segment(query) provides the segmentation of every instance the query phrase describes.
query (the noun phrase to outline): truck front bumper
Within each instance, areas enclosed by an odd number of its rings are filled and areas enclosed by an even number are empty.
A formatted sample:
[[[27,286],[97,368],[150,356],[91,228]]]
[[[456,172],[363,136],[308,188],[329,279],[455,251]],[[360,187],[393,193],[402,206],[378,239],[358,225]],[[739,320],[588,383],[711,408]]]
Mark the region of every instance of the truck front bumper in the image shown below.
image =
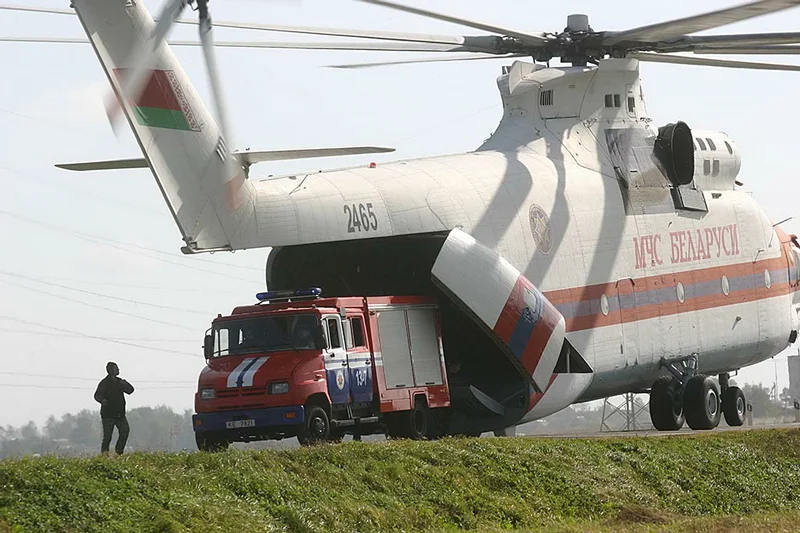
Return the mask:
[[[254,430],[275,428],[283,426],[292,426],[304,423],[304,406],[287,406],[281,407],[228,411],[196,414],[192,416],[194,432],[213,432],[228,431],[247,432]]]

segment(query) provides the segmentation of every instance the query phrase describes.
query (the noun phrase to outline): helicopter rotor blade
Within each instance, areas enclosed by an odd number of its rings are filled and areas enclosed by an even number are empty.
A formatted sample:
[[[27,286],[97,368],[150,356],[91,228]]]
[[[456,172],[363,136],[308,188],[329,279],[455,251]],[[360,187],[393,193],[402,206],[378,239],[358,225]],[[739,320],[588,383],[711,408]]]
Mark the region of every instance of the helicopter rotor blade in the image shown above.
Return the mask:
[[[326,68],[345,69],[357,69],[399,65],[408,64],[413,64],[439,62],[463,61],[496,59],[501,59],[521,57],[526,57],[526,54],[492,55],[482,55],[478,56],[469,54],[471,55],[438,57],[434,57],[418,59],[377,62],[359,63],[348,64],[326,65]]]
[[[687,44],[698,46],[717,46],[721,47],[730,46],[778,45],[783,44],[791,44],[800,43],[800,32],[781,32],[779,33],[747,34],[727,35],[692,36],[687,38]]]
[[[723,47],[703,47],[697,48],[692,51],[695,54],[725,54],[758,55],[795,55],[800,54],[800,45],[766,45],[762,46],[745,46]]]
[[[463,44],[468,37],[453,35],[423,34],[385,31],[348,29],[278,25],[247,22],[221,21],[214,21],[215,27],[284,33],[301,34],[379,40],[439,44]],[[193,25],[196,21],[182,20],[177,23]]]
[[[640,61],[683,65],[706,66],[742,69],[784,71],[800,71],[800,65],[794,65],[740,61],[715,59],[651,53],[634,52],[627,54],[627,57],[637,59]]]
[[[497,34],[515,38],[528,45],[541,46],[548,43],[544,33],[525,33],[479,22],[452,16],[384,0],[357,0],[362,2],[385,7],[438,20]]]
[[[314,43],[292,42],[245,41],[215,41],[212,45],[216,48],[288,49],[293,50],[328,50],[361,51],[419,52],[435,53],[440,52],[461,52],[490,53],[481,49],[473,49],[469,47],[453,45],[442,45],[419,43],[383,43],[325,42]],[[88,39],[78,38],[28,37],[0,37],[0,42],[19,43],[64,44],[89,44]],[[175,47],[201,47],[202,43],[197,41],[177,40],[168,40],[168,45]]]
[[[674,39],[697,32],[707,30],[790,8],[800,5],[800,0],[760,0],[754,2],[686,18],[672,20],[619,32],[609,32],[603,36],[602,45],[612,45],[628,41],[658,43]]]
[[[800,43],[800,32],[774,32],[776,33],[715,35],[703,36],[684,36],[680,39],[657,43],[640,43],[641,50],[654,51],[663,53],[686,52],[692,52],[709,48],[746,47],[757,46],[791,44]]]
[[[459,45],[471,40],[481,40],[497,38],[493,36],[471,36],[426,34],[369,30],[345,29],[266,24],[253,22],[223,21],[214,21],[214,26],[232,29],[237,29],[283,33],[339,37],[419,43]],[[32,7],[8,5],[0,5],[1,10],[75,16],[74,10],[69,9]],[[198,21],[181,19],[175,21],[175,24],[186,25],[197,25]]]
[[[220,148],[225,152],[226,160],[230,162],[230,147],[233,141],[230,135],[224,96],[215,54],[213,40],[213,27],[207,4],[208,0],[197,0],[199,16],[199,32],[201,44],[205,60],[214,103],[220,132]]]

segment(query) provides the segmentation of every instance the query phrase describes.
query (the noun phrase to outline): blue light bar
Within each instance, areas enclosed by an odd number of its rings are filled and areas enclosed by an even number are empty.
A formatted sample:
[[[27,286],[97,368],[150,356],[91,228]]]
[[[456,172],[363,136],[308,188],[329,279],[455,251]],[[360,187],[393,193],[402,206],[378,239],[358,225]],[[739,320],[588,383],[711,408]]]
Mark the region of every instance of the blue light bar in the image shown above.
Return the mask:
[[[286,300],[294,298],[309,298],[321,296],[322,291],[321,288],[314,287],[312,288],[288,290],[271,291],[259,293],[256,294],[256,299],[260,302],[278,300]]]

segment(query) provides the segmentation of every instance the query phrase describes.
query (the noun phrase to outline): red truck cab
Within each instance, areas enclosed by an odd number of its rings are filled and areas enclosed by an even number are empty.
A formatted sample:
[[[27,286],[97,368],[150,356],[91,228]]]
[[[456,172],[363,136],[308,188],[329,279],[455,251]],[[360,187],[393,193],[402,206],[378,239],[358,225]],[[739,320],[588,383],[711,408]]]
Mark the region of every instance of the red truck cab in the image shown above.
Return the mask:
[[[296,437],[302,443],[341,439],[348,432],[359,438],[362,434],[385,432],[392,436],[420,438],[435,437],[450,404],[441,340],[439,315],[435,300],[425,297],[322,297],[320,288],[259,293],[257,304],[235,308],[231,316],[217,316],[203,342],[207,365],[200,374],[193,423],[199,450],[222,450],[232,442]]]

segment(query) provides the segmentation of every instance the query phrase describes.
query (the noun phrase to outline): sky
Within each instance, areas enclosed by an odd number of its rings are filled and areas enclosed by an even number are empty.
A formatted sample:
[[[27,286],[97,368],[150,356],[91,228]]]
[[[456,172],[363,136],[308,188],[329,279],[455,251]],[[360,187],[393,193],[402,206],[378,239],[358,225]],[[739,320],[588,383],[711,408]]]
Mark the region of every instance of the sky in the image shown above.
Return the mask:
[[[108,360],[118,361],[122,375],[138,388],[128,401],[129,407],[164,404],[177,409],[191,409],[197,376],[205,363],[201,354],[202,335],[215,315],[254,300],[254,293],[263,290],[268,249],[188,257],[180,254],[181,239],[149,170],[71,173],[54,168],[55,163],[141,156],[127,128],[116,138],[102,110],[108,84],[89,45],[0,43],[0,296],[0,425],[17,425],[97,406],[91,396]],[[495,81],[507,60],[438,63],[355,70],[326,69],[330,64],[418,57],[400,53],[243,50],[219,50],[218,54],[235,148],[261,150],[369,144],[397,147],[393,154],[261,164],[251,170],[254,177],[474,150],[496,128],[502,108]],[[650,115],[658,125],[682,119],[694,128],[725,131],[736,141],[744,156],[740,179],[775,222],[796,215],[800,187],[796,159],[797,98],[800,73],[748,71],[642,63],[641,72]],[[562,31],[569,13],[588,13],[594,30],[620,30],[733,5],[722,1],[660,3],[657,10],[633,0],[550,2],[439,0],[411,4],[524,31]],[[350,0],[218,0],[211,5],[215,19],[283,24],[457,34],[476,31]],[[76,17],[0,12],[0,37],[84,37]],[[791,30],[800,26],[800,8],[718,29],[710,33],[749,33]],[[795,347],[773,359],[740,371],[737,381],[787,386],[786,357]],[[209,91],[200,49],[180,49],[175,51],[207,103]],[[310,40],[314,37],[219,29],[217,40]],[[25,5],[65,8],[69,1],[26,0]],[[193,28],[175,28],[171,38],[194,39]],[[790,220],[781,226],[790,233],[800,233],[800,220]],[[161,0],[145,0],[152,12],[160,10]],[[744,58],[791,63],[797,58]]]

